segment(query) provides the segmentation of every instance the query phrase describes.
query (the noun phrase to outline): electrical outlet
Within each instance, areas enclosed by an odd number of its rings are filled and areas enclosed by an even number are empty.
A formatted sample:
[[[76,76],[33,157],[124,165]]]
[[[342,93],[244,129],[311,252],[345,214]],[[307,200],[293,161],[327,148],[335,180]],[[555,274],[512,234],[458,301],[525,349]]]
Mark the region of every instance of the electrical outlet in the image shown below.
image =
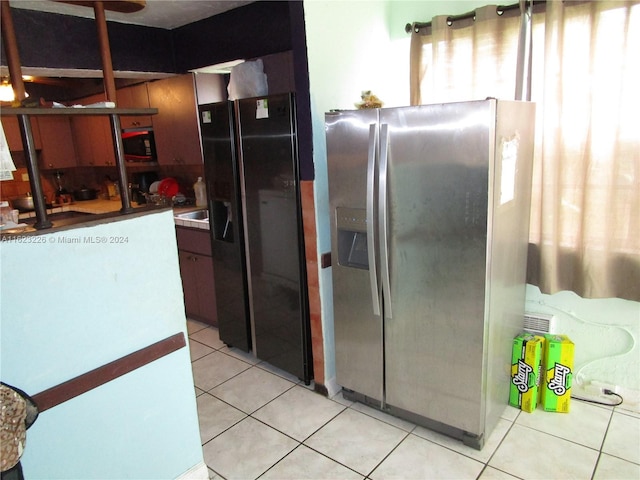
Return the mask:
[[[596,396],[601,394],[602,393],[602,389],[598,386],[593,384],[594,383],[590,383],[582,386],[580,387],[586,394],[590,395],[594,395]]]
[[[21,176],[23,182],[28,182],[29,180],[29,178],[28,173],[23,173]]]
[[[617,391],[618,386],[604,382],[595,381],[591,381],[590,383],[590,387],[599,389],[599,393],[604,393],[605,390],[609,390],[615,393],[619,393]]]

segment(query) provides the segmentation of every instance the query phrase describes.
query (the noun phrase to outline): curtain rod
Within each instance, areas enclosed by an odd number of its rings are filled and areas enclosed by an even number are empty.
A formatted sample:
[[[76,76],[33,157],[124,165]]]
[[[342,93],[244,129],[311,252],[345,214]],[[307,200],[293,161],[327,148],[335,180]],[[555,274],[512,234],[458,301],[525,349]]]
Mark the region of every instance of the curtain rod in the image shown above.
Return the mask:
[[[463,14],[447,16],[447,24],[450,26],[457,21],[469,19],[475,19],[476,12],[475,10]],[[405,27],[405,32],[410,33],[415,29],[416,33],[419,29],[432,26],[432,22],[416,22],[412,23],[407,23]],[[500,16],[505,12],[521,8],[520,7],[519,3],[508,5],[500,5],[496,7],[496,14]],[[546,0],[537,0],[533,2],[537,5],[546,3]],[[531,1],[527,1],[524,3],[528,6]]]

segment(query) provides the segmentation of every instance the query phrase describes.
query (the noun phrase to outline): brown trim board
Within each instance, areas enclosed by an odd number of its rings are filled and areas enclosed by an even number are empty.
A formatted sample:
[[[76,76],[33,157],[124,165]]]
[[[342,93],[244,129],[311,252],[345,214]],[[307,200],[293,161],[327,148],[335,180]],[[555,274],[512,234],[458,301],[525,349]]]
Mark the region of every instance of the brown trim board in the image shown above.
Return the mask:
[[[39,412],[49,409],[100,386],[145,365],[182,348],[187,344],[183,333],[177,333],[160,341],[111,362],[32,396],[38,407]]]

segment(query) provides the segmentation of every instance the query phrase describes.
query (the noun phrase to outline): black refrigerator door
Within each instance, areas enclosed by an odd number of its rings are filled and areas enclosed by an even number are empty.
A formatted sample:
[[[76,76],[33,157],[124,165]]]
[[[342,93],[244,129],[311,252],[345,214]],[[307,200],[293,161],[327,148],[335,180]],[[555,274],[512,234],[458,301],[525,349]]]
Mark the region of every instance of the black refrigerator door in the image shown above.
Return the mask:
[[[257,357],[295,375],[308,383],[312,374],[306,275],[300,202],[294,104],[292,95],[284,94],[262,98],[244,99],[237,102],[241,160],[244,176],[244,206],[249,288],[254,338],[254,351]]]
[[[207,188],[211,235],[219,334],[222,341],[228,345],[247,351],[251,350],[251,342],[246,273],[238,165],[236,154],[234,109],[231,101],[213,104],[201,105],[199,109]]]

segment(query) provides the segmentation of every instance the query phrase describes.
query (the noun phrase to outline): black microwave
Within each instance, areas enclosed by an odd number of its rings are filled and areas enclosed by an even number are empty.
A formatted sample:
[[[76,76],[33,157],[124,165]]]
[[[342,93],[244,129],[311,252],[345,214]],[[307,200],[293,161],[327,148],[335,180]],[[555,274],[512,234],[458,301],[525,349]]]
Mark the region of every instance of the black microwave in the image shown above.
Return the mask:
[[[125,161],[135,163],[141,163],[156,162],[157,160],[153,129],[149,128],[140,128],[138,129],[126,129],[122,131],[122,137]]]

